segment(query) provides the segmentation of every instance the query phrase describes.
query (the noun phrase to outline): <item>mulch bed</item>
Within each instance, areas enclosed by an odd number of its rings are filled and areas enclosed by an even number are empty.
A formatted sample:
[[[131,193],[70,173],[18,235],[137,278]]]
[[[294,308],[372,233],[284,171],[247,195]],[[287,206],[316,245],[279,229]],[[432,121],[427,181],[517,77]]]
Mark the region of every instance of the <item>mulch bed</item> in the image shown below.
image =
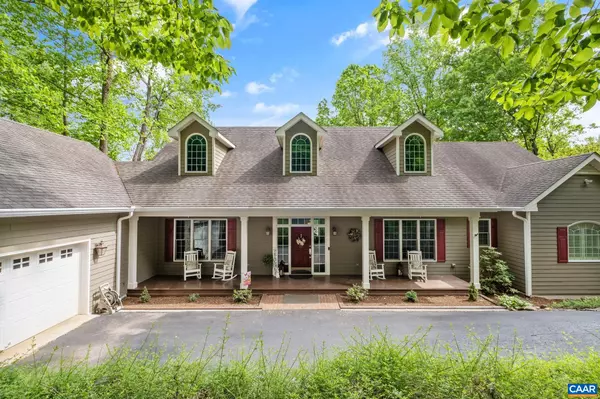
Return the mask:
[[[169,309],[198,309],[239,308],[259,308],[261,295],[254,295],[248,304],[242,304],[234,303],[231,296],[200,296],[196,302],[189,302],[188,296],[160,296],[152,297],[148,303],[140,303],[139,298],[127,297],[123,302],[124,308],[132,310]]]
[[[405,300],[404,295],[373,295],[369,296],[363,301],[357,304],[350,301],[346,295],[340,295],[340,302],[346,306],[403,306],[407,307],[430,306],[495,306],[494,304],[482,298],[472,302],[468,300],[466,296],[419,296],[417,303],[408,302]]]

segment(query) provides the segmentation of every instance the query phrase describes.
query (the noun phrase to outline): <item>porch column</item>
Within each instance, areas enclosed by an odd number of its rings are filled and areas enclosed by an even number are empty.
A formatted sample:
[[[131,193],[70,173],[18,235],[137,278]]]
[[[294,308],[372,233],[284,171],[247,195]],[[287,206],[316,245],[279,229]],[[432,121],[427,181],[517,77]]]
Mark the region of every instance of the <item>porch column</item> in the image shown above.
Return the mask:
[[[241,224],[241,266],[240,275],[241,279],[240,288],[243,289],[249,288],[243,283],[244,274],[248,271],[248,216],[240,216]]]
[[[367,289],[371,288],[370,287],[369,272],[369,243],[370,239],[369,228],[369,223],[370,217],[366,216],[361,216],[362,224],[362,286]]]
[[[129,227],[128,250],[128,283],[127,285],[128,289],[133,289],[137,288],[138,284],[137,277],[137,258],[138,230],[138,226],[139,216],[133,215],[129,220]]]
[[[478,229],[479,221],[479,213],[469,216],[470,234],[470,282],[474,284],[477,289],[480,289],[480,283],[479,260],[479,233]]]

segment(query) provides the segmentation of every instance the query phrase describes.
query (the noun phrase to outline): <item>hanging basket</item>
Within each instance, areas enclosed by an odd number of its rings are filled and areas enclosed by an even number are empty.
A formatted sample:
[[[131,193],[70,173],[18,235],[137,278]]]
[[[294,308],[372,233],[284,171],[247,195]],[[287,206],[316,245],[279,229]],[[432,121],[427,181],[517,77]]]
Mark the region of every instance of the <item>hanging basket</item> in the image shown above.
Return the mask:
[[[356,228],[351,228],[348,233],[348,237],[351,242],[356,242],[360,241],[361,237],[361,233],[360,229]]]

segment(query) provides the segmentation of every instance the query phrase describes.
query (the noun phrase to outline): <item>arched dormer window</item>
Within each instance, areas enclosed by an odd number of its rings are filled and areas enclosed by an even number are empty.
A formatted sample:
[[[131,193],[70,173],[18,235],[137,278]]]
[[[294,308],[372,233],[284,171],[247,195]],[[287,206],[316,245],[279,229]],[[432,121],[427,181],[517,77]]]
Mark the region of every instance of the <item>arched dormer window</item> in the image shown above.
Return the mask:
[[[310,138],[306,135],[300,133],[291,138],[290,171],[293,173],[312,172],[312,143]]]
[[[207,143],[205,138],[199,134],[191,134],[186,141],[186,172],[207,172]]]
[[[426,172],[426,143],[424,137],[419,134],[413,133],[406,137],[404,144],[404,169],[406,173],[417,172]]]
[[[569,257],[569,261],[600,261],[600,223],[585,221],[575,223],[568,227]]]

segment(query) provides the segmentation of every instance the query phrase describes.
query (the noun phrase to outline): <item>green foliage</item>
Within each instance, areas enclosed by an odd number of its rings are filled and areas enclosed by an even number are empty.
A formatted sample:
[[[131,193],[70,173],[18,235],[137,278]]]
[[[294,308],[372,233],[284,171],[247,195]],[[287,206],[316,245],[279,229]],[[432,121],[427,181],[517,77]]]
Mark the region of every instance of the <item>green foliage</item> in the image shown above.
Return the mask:
[[[513,296],[504,294],[500,296],[499,295],[498,300],[500,305],[510,310],[523,310],[532,307],[532,304],[521,298],[517,296]]]
[[[585,310],[588,309],[596,309],[600,308],[600,297],[585,297],[578,299],[566,299],[557,303],[552,304],[552,308],[567,309]]]
[[[396,398],[416,399],[423,398],[489,399],[496,398],[560,398],[566,396],[566,385],[575,381],[600,381],[600,354],[592,349],[582,352],[563,351],[539,358],[516,343],[508,348],[496,345],[497,336],[472,336],[465,346],[444,344],[422,332],[399,340],[394,340],[383,334],[366,335],[356,334],[343,349],[316,352],[313,358],[288,353],[285,344],[275,353],[265,350],[265,343],[259,340],[250,343],[248,350],[230,358],[226,337],[216,346],[204,344],[201,354],[184,351],[166,352],[164,348],[151,344],[140,350],[114,347],[103,361],[76,362],[71,359],[61,358],[59,351],[42,362],[27,362],[0,368],[0,391],[4,399],[29,398],[160,398],[263,399]],[[428,343],[435,341],[435,347]]]
[[[551,108],[571,103],[584,103],[584,111],[590,109],[598,100],[600,77],[600,59],[597,55],[597,49],[600,45],[600,16],[597,3],[590,0],[579,0],[570,5],[536,0],[518,1],[477,1],[459,4],[458,0],[427,0],[410,2],[405,8],[400,0],[383,0],[373,13],[380,31],[390,26],[390,37],[404,37],[406,28],[416,21],[428,25],[428,36],[439,35],[442,41],[455,40],[465,49],[483,43],[496,48],[501,59],[510,59],[515,53],[524,58],[532,69],[530,73],[518,76],[505,84],[498,84],[491,96],[507,109],[515,109],[515,119],[534,120],[536,113],[545,114]]]
[[[411,302],[414,303],[418,302],[418,296],[416,292],[412,290],[405,293],[405,299],[407,302]]]
[[[468,293],[468,300],[474,302],[478,300],[479,294],[478,290],[477,289],[473,283],[472,282],[469,286]]]
[[[481,248],[480,255],[480,282],[482,292],[486,295],[495,295],[514,292],[512,285],[514,280],[514,276],[510,270],[506,262],[500,259],[501,253],[494,248],[490,247],[491,248]]]
[[[263,265],[267,267],[272,267],[273,265],[274,259],[272,254],[268,253],[263,256],[262,261]]]
[[[368,290],[360,285],[358,284],[353,284],[352,287],[351,287],[346,290],[346,294],[347,296],[350,300],[351,301],[355,303],[359,303],[368,297]]]
[[[140,295],[139,299],[141,303],[147,303],[151,300],[151,296],[146,286],[144,286],[144,288],[141,294]]]
[[[188,301],[191,302],[197,302],[200,296],[198,293],[193,293],[188,296]]]
[[[233,300],[235,303],[239,303],[246,304],[249,302],[252,297],[252,290],[250,289],[240,289],[238,290],[234,290],[233,295]]]

